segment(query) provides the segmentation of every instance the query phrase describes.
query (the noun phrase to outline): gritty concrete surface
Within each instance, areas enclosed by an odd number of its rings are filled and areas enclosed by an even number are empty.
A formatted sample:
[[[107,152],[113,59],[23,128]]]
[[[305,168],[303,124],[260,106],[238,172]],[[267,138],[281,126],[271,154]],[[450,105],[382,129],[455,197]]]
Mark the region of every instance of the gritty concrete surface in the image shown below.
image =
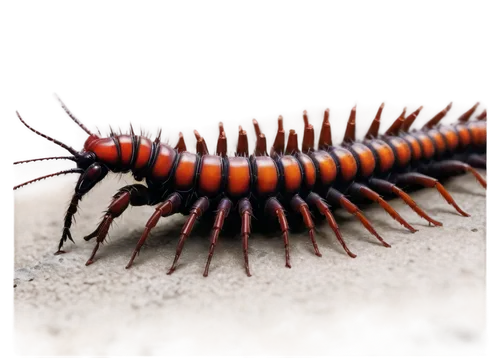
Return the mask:
[[[486,193],[469,175],[449,180],[446,186],[463,209],[471,214],[470,218],[460,217],[434,190],[421,190],[411,195],[432,217],[443,222],[443,227],[430,227],[398,199],[390,202],[419,232],[411,234],[376,206],[367,207],[364,212],[392,248],[384,248],[353,218],[335,211],[347,245],[359,256],[352,260],[342,250],[330,230],[324,223],[319,226],[318,241],[323,258],[315,257],[305,232],[294,233],[290,236],[292,269],[285,268],[282,238],[277,235],[252,234],[250,242],[250,264],[253,275],[250,279],[245,275],[238,233],[222,232],[207,279],[202,276],[208,249],[208,227],[200,223],[187,241],[177,271],[169,277],[166,272],[173,258],[183,219],[180,215],[160,221],[131,270],[124,268],[152,210],[146,207],[129,209],[112,227],[108,241],[98,252],[97,261],[89,267],[83,266],[95,245],[81,238],[94,229],[111,196],[124,182],[109,177],[83,200],[72,232],[77,244],[66,244],[67,255],[54,256],[62,226],[62,219],[71,195],[73,184],[61,181],[45,186],[46,190],[17,192],[15,202],[15,261],[14,286],[16,351],[20,354],[53,355],[247,354],[289,355],[388,354],[475,354],[483,352],[485,337],[485,303]]]

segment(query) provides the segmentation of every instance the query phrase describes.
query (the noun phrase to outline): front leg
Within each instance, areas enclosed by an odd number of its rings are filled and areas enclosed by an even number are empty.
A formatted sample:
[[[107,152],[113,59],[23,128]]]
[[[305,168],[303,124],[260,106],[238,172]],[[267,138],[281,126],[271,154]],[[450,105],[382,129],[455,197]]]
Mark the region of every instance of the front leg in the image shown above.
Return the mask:
[[[77,207],[78,203],[86,193],[90,191],[95,185],[105,177],[108,172],[107,168],[98,163],[92,163],[80,177],[75,188],[75,192],[65,215],[63,232],[59,244],[58,250],[55,255],[66,253],[61,249],[68,238],[74,243],[70,231],[71,226],[74,214],[77,212]]]
[[[95,231],[84,237],[84,240],[88,241],[96,236],[96,245],[90,257],[86,263],[87,266],[94,262],[94,257],[100,245],[103,241],[109,230],[112,221],[123,213],[129,205],[136,206],[148,205],[150,197],[148,188],[140,184],[124,186],[115,194],[101,222]]]

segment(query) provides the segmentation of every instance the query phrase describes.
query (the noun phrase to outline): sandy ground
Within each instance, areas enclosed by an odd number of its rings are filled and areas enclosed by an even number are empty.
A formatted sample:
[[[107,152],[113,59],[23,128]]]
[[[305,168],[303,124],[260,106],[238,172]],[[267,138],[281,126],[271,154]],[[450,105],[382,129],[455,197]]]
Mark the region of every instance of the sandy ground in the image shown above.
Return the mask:
[[[474,354],[483,352],[485,337],[485,261],[486,193],[472,178],[465,176],[450,180],[446,186],[463,209],[471,214],[470,218],[461,217],[433,190],[421,190],[412,196],[430,215],[445,224],[440,228],[430,227],[398,199],[390,202],[419,232],[411,234],[376,206],[367,207],[364,212],[392,248],[384,248],[354,219],[339,212],[335,214],[348,245],[359,256],[352,260],[342,251],[326,224],[319,225],[318,241],[323,258],[315,257],[305,232],[291,234],[292,269],[285,268],[282,240],[278,235],[253,234],[250,243],[250,264],[253,276],[247,279],[244,271],[240,240],[237,233],[224,232],[219,241],[208,278],[202,276],[208,250],[207,225],[198,225],[186,244],[177,270],[171,277],[165,274],[172,260],[183,220],[181,216],[164,219],[154,231],[131,270],[124,269],[152,208],[130,208],[111,230],[108,243],[100,249],[95,265],[83,266],[95,244],[83,241],[82,237],[94,229],[112,194],[125,183],[109,178],[83,200],[72,232],[77,244],[66,244],[67,255],[54,256],[62,226],[62,219],[74,185],[66,181],[53,182],[42,190],[16,193],[15,210],[15,260],[14,287],[16,352],[21,354],[52,355],[245,354],[291,355],[376,353],[395,354]]]

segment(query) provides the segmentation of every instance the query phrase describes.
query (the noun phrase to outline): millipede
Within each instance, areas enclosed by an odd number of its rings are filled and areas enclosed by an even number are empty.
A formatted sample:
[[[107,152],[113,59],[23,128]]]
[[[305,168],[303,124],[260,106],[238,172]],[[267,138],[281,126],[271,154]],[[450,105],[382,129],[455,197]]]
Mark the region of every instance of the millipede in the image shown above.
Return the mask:
[[[79,200],[109,173],[131,173],[136,180],[143,183],[124,186],[116,192],[96,229],[83,239],[87,241],[95,238],[95,246],[86,264],[91,265],[113,222],[130,206],[156,205],[155,210],[147,222],[126,267],[130,268],[152,230],[162,218],[178,213],[185,215],[187,219],[182,227],[173,262],[167,273],[172,274],[175,270],[185,244],[197,220],[213,212],[213,225],[209,240],[208,256],[203,275],[207,276],[219,235],[229,214],[239,216],[241,220],[241,237],[245,272],[251,277],[248,251],[252,220],[264,217],[274,220],[279,227],[284,244],[285,265],[290,268],[289,227],[287,217],[293,214],[302,219],[315,255],[321,256],[315,237],[315,216],[323,218],[348,256],[357,257],[348,248],[333,214],[334,210],[341,210],[353,215],[383,247],[391,247],[378,233],[356,204],[375,202],[395,220],[412,233],[417,231],[383,198],[399,198],[432,227],[443,225],[431,217],[409,196],[408,191],[418,187],[433,188],[462,216],[469,216],[457,203],[441,183],[441,178],[470,173],[482,187],[486,188],[487,182],[475,169],[486,169],[486,109],[471,120],[479,102],[459,117],[457,123],[445,125],[439,123],[451,108],[451,103],[433,117],[420,130],[410,129],[422,107],[407,115],[406,107],[385,133],[378,133],[384,104],[380,106],[363,140],[356,141],[356,106],[351,110],[342,143],[333,145],[329,109],[325,110],[316,150],[314,130],[306,111],[303,112],[304,132],[301,148],[296,130],[290,129],[287,142],[282,115],[278,119],[278,131],[268,153],[266,137],[254,118],[253,125],[257,138],[254,151],[250,154],[247,133],[240,125],[235,156],[228,156],[227,139],[223,124],[219,123],[219,132],[215,154],[210,154],[204,139],[195,129],[196,153],[188,152],[182,132],[175,147],[160,142],[161,131],[154,140],[143,134],[136,135],[131,125],[128,134],[112,132],[106,137],[93,133],[57,98],[67,115],[88,135],[81,152],[30,127],[16,111],[19,120],[31,131],[67,150],[72,156],[47,157],[13,162],[17,164],[46,160],[71,160],[77,164],[74,168],[39,177],[15,186],[14,190],[43,179],[71,173],[80,175],[64,219],[62,234],[56,254],[64,253],[63,246],[68,239],[74,242],[70,230]]]

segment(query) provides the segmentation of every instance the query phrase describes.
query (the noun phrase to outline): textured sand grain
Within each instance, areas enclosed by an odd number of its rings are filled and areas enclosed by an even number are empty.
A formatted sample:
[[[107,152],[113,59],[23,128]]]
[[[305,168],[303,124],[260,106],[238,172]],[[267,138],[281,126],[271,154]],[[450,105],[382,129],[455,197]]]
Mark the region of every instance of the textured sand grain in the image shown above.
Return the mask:
[[[442,228],[430,227],[398,199],[390,202],[419,232],[411,234],[376,206],[367,207],[364,212],[392,248],[384,248],[352,217],[336,212],[345,239],[357,258],[352,260],[341,249],[330,230],[323,224],[319,227],[318,242],[323,258],[315,257],[306,234],[297,232],[290,236],[292,269],[284,268],[283,242],[278,235],[253,234],[250,241],[250,263],[253,276],[248,279],[244,272],[239,235],[221,234],[208,279],[202,276],[208,250],[207,225],[199,225],[187,242],[177,271],[169,277],[166,272],[172,260],[183,220],[181,216],[164,219],[153,233],[131,270],[124,268],[148,218],[152,212],[151,208],[131,208],[113,225],[107,244],[100,249],[95,265],[83,266],[95,244],[83,241],[82,237],[94,229],[112,194],[125,183],[108,178],[83,200],[72,233],[77,244],[66,244],[67,254],[54,257],[61,230],[63,217],[74,185],[66,181],[54,193],[53,186],[44,186],[47,191],[16,193],[15,212],[15,270],[14,275],[16,351],[21,354],[43,355],[196,354],[291,354],[414,353],[480,353],[484,342],[485,308],[486,193],[472,178],[466,176],[449,180],[446,186],[463,209],[471,214],[470,218],[462,218],[433,190],[422,190],[411,195],[431,216],[444,223]]]

